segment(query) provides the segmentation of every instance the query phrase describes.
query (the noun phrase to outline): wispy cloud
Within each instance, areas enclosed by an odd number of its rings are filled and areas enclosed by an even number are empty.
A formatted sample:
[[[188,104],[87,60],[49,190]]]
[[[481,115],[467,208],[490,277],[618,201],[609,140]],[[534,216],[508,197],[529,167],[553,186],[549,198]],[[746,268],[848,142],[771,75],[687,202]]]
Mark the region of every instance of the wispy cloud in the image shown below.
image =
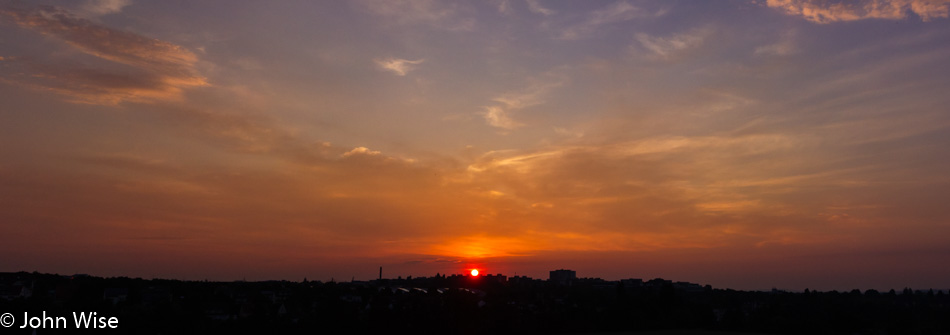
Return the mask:
[[[545,80],[534,79],[530,85],[522,90],[506,93],[491,100],[502,104],[509,109],[521,109],[541,104],[545,102],[546,95],[552,90],[565,84],[566,78],[562,76],[557,76],[547,75]]]
[[[421,24],[452,31],[468,31],[474,28],[476,22],[473,18],[463,15],[456,4],[429,0],[391,0],[387,1],[371,0],[359,1],[368,11],[376,15],[392,19],[399,24]]]
[[[3,12],[13,17],[18,25],[64,41],[84,53],[115,62],[138,67],[175,73],[179,75],[191,75],[192,67],[197,61],[197,55],[178,45],[128,32],[105,27],[79,17],[61,8],[43,6],[32,10],[7,10]]]
[[[489,106],[491,107],[486,107],[483,115],[487,123],[491,126],[511,130],[522,126],[524,125],[513,120],[503,108],[496,106]]]
[[[612,4],[602,9],[591,12],[584,21],[564,29],[559,36],[560,39],[571,40],[586,37],[592,34],[602,26],[614,23],[630,20],[643,14],[640,9],[624,1],[620,1]]]
[[[199,60],[195,54],[178,45],[128,32],[102,26],[58,7],[43,6],[32,9],[5,9],[0,13],[12,17],[17,25],[62,41],[77,51],[111,62],[113,66],[94,67],[74,65],[55,65],[53,61],[23,61],[23,69],[33,72],[28,76],[13,78],[25,86],[54,91],[71,97],[78,102],[101,104],[114,104],[124,101],[142,102],[157,99],[171,99],[179,97],[183,88],[208,85],[206,79],[198,74],[195,65]]]
[[[303,161],[311,161],[324,155],[327,144],[316,144],[304,143],[287,129],[278,125],[272,120],[265,117],[228,113],[212,110],[192,108],[186,108],[166,106],[163,116],[189,130],[193,135],[230,150],[246,153],[283,155],[290,160]]]
[[[528,7],[529,11],[546,16],[555,14],[556,12],[550,9],[543,6],[539,0],[526,0]]]
[[[496,0],[495,2],[497,7],[497,11],[502,14],[507,15],[512,13],[512,8],[510,3],[509,0]]]
[[[378,155],[382,152],[379,151],[371,150],[365,147],[357,147],[355,148],[342,154],[342,157],[348,157],[356,155],[370,155],[368,156]]]
[[[29,60],[16,60],[2,70],[10,71],[6,78],[0,79],[7,83],[36,90],[52,92],[62,95],[70,102],[85,104],[114,105],[124,102],[137,102],[141,103],[180,99],[185,87],[203,85],[176,82],[176,80],[156,73],[132,69],[123,71],[79,66],[62,66],[36,62]]]
[[[812,22],[824,24],[835,22],[842,22],[866,19],[885,19],[896,20],[906,18],[909,13],[917,15],[924,21],[929,21],[936,18],[947,18],[950,11],[950,0],[874,0],[857,2],[843,1],[789,0],[767,0],[767,6],[782,9],[786,14],[801,16]]]
[[[638,33],[634,36],[641,48],[648,52],[648,58],[667,60],[673,59],[683,55],[690,51],[703,45],[704,41],[713,31],[708,28],[704,28],[693,30],[685,33],[681,33],[663,37],[659,36],[654,36],[644,33]]]
[[[790,31],[782,35],[778,41],[774,43],[757,47],[754,51],[754,55],[758,56],[763,55],[767,55],[784,56],[796,53],[798,51],[794,41],[795,37],[794,31]]]
[[[545,100],[550,91],[567,83],[568,79],[560,70],[554,70],[548,72],[537,78],[532,78],[528,86],[523,89],[506,93],[492,99],[500,105],[486,107],[482,115],[488,124],[495,127],[506,129],[514,129],[525,125],[510,118],[509,112],[523,109],[545,103]]]
[[[131,4],[131,0],[87,0],[82,8],[83,12],[96,16],[118,13]]]
[[[376,59],[375,62],[380,69],[391,72],[399,76],[404,76],[417,67],[415,66],[424,62],[424,59],[412,60],[393,58],[386,58],[384,59]]]

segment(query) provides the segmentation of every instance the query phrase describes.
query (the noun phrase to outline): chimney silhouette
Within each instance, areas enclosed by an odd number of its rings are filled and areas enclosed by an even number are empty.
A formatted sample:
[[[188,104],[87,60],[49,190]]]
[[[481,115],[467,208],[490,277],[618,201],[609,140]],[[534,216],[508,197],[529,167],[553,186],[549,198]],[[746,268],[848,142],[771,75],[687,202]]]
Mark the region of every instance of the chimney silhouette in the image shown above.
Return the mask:
[[[381,281],[382,277],[382,268],[380,265],[379,270],[379,278]]]

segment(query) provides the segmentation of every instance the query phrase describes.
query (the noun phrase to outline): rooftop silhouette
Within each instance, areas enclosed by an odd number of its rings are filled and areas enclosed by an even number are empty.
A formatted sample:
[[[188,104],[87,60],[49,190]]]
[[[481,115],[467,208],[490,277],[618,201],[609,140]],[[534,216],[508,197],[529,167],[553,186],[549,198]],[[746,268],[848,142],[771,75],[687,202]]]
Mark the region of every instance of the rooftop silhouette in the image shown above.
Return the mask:
[[[576,278],[571,270],[556,270],[548,280],[498,274],[473,276],[465,273],[424,277],[386,278],[364,281],[238,281],[226,282],[125,278],[103,278],[85,275],[66,276],[36,273],[0,273],[0,311],[45,311],[51,315],[64,315],[74,310],[95,311],[100,315],[119,318],[120,330],[142,334],[215,332],[220,333],[360,333],[399,332],[480,334],[485,333],[580,333],[670,329],[780,333],[868,334],[939,334],[949,330],[945,318],[950,312],[950,297],[943,291],[926,290],[825,292],[749,291],[739,291],[657,278],[648,280],[630,279],[611,281],[595,278]],[[171,318],[180,322],[163,322]]]

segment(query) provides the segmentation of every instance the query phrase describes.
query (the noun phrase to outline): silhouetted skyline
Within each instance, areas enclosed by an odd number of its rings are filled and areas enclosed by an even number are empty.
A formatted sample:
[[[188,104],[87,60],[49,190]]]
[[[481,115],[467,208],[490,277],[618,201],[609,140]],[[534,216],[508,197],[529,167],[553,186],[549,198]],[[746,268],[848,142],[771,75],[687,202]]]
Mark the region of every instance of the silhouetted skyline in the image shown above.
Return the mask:
[[[719,288],[666,279],[608,281],[594,278],[572,278],[570,270],[553,270],[549,280],[498,276],[475,277],[463,274],[364,281],[232,281],[228,282],[127,278],[102,278],[85,275],[64,276],[38,273],[0,273],[0,310],[18,312],[4,315],[3,327],[9,327],[11,320],[33,318],[32,328],[71,328],[63,316],[71,309],[95,310],[99,317],[114,320],[114,328],[140,334],[183,333],[314,333],[404,333],[523,334],[580,333],[688,329],[678,333],[699,334],[728,331],[775,333],[866,334],[945,334],[950,326],[945,321],[950,309],[950,296],[944,291],[904,289],[883,291],[869,290],[789,292],[777,289],[755,292]],[[40,315],[50,318],[48,324],[41,323]]]

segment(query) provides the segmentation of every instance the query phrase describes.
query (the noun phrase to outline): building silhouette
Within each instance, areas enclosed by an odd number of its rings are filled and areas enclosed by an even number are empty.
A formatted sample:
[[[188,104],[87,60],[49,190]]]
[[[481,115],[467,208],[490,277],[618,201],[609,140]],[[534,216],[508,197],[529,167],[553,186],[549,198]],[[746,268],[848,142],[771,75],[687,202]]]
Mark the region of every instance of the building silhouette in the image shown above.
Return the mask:
[[[576,272],[572,270],[558,269],[549,272],[549,281],[556,283],[560,285],[569,285],[576,280]]]

